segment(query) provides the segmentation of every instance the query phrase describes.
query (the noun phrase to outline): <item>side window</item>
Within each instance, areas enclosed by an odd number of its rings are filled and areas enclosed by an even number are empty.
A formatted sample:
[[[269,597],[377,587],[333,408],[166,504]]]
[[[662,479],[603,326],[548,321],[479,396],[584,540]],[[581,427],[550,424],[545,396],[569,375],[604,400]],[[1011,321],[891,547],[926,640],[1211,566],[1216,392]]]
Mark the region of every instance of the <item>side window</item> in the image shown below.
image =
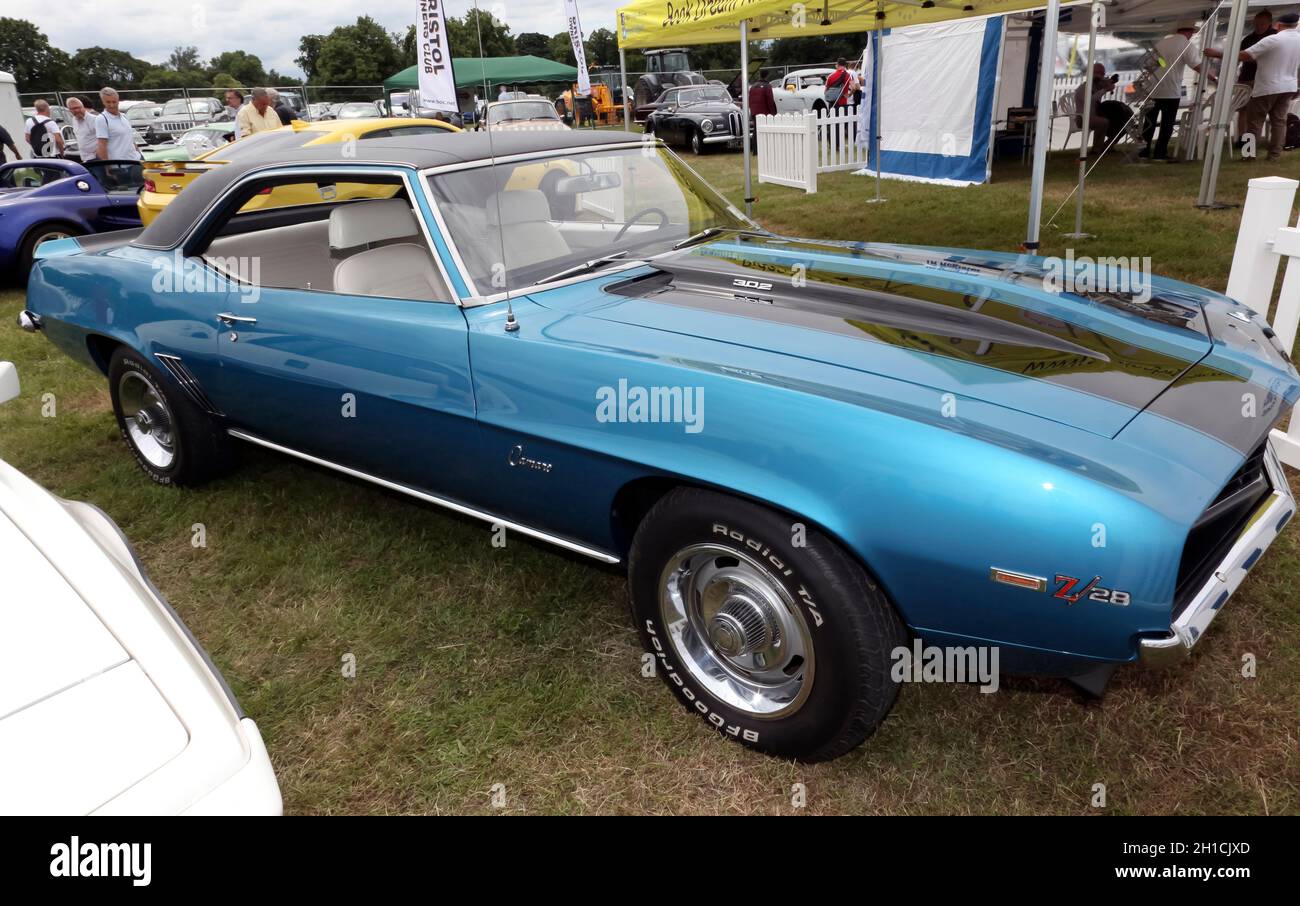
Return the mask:
[[[216,226],[201,256],[207,263],[243,282],[263,287],[425,301],[452,302],[452,296],[425,239],[418,216],[406,194],[404,182],[392,175],[361,180],[347,176],[336,180],[323,173],[310,182],[274,177],[247,182],[228,205],[224,221]]]

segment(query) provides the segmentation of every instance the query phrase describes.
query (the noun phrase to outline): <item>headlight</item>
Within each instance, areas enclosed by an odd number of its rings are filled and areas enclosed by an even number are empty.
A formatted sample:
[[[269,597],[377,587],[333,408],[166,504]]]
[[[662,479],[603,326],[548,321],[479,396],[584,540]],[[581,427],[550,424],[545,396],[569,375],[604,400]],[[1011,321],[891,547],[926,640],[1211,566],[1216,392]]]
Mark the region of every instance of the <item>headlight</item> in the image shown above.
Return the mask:
[[[711,133],[715,127],[715,125],[713,121],[709,119],[704,119],[701,124],[701,129],[706,133]]]

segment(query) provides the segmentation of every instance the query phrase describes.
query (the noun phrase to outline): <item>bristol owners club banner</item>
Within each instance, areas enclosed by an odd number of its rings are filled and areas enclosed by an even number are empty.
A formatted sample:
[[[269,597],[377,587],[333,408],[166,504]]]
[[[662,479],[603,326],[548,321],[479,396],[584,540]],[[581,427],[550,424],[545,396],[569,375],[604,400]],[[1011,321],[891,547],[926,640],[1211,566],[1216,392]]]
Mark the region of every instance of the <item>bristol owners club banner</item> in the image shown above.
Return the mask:
[[[452,60],[442,0],[418,0],[419,8],[417,23],[419,108],[455,113],[459,110],[452,66]]]
[[[565,9],[567,24],[578,72],[578,84],[579,94],[589,96],[591,92],[589,75],[585,59],[582,31],[577,6],[577,0],[565,0]]]

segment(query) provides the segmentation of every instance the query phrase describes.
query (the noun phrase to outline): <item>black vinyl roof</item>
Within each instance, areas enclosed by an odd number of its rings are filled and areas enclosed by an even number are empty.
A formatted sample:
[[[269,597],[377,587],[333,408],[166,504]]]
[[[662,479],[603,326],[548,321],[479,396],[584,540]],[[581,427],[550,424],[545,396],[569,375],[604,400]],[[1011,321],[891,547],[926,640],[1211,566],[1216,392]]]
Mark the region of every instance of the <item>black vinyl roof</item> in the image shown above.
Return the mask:
[[[148,248],[168,249],[176,246],[194,222],[226,188],[251,171],[287,164],[319,163],[325,165],[387,164],[420,169],[480,161],[487,164],[492,158],[589,146],[611,145],[639,141],[635,135],[619,131],[504,130],[493,132],[424,133],[295,148],[269,147],[266,153],[217,166],[195,179],[186,189],[175,196],[132,244]]]

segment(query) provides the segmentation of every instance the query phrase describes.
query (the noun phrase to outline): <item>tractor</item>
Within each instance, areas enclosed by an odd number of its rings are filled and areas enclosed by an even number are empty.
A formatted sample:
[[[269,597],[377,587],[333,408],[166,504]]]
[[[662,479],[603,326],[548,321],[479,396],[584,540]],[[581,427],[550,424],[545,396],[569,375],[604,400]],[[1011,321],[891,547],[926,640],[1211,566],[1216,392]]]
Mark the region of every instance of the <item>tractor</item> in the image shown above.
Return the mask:
[[[634,90],[634,115],[637,122],[643,122],[653,108],[651,106],[665,89],[676,86],[705,84],[706,80],[701,74],[691,71],[688,51],[683,48],[644,51],[646,72],[639,77]]]

